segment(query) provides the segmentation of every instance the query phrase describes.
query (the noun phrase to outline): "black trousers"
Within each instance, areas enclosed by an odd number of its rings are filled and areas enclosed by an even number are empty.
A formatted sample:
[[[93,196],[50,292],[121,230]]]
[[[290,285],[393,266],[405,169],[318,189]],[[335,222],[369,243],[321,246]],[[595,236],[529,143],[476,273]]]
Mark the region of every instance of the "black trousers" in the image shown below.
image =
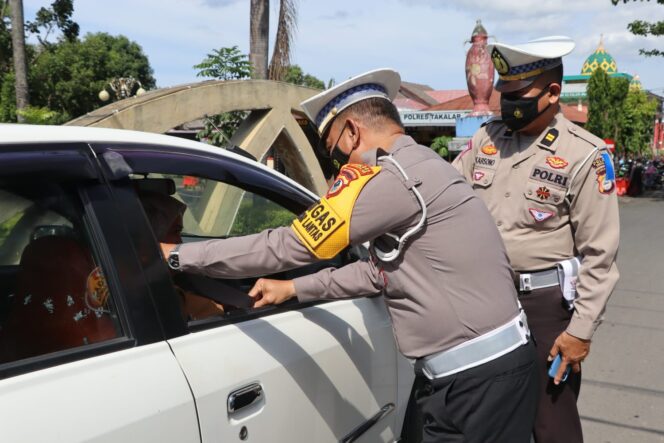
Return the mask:
[[[416,375],[411,398],[406,414],[406,420],[402,438],[404,442],[411,443],[477,442],[524,443],[530,442],[537,401],[538,382],[535,349],[530,342],[499,358],[471,369],[439,379],[429,380],[422,375]]]
[[[519,299],[527,315],[529,327],[535,339],[539,366],[540,395],[534,429],[534,435],[537,443],[579,443],[583,442],[582,430],[577,405],[581,382],[581,373],[571,372],[566,381],[557,386],[553,384],[553,380],[547,376],[549,364],[547,360],[550,350],[555,340],[567,327],[571,318],[572,311],[568,310],[559,287],[555,287],[539,289],[528,293],[520,294]]]

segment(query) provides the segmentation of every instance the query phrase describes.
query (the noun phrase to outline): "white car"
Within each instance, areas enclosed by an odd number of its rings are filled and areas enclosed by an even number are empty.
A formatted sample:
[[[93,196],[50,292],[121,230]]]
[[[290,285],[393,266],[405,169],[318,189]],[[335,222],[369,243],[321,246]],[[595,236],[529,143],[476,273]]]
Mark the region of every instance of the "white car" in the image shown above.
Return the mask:
[[[201,276],[178,282],[161,257],[154,224],[138,195],[160,193],[185,203],[182,237],[185,242],[248,234],[287,224],[318,198],[293,181],[252,160],[208,145],[163,135],[105,129],[0,125],[0,440],[4,442],[265,442],[398,441],[412,381],[412,367],[397,351],[383,297],[309,303],[290,302],[280,306],[252,309],[245,294],[255,279],[215,280]],[[290,278],[367,257],[365,249],[353,247],[327,262],[277,274],[273,278]],[[206,307],[212,299],[219,311],[202,315],[190,312],[188,297],[193,292]]]

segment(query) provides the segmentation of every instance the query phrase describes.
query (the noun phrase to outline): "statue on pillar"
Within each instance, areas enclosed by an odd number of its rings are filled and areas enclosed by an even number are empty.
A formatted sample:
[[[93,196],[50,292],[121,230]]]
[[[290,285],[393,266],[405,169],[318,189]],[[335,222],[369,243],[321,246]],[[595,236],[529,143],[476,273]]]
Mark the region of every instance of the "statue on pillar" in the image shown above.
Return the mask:
[[[473,109],[470,116],[480,116],[492,114],[489,107],[489,100],[493,89],[494,71],[494,67],[487,49],[487,43],[488,37],[487,32],[481,23],[481,20],[477,20],[476,25],[471,36],[471,46],[467,53],[465,69],[466,73],[466,78],[469,92],[474,104]]]

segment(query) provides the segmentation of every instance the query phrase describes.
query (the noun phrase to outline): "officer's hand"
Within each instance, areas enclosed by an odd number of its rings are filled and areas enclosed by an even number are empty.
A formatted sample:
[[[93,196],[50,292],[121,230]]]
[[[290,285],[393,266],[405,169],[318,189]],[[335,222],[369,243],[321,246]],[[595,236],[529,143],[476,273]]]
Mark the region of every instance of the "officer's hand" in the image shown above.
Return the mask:
[[[254,299],[254,308],[258,308],[263,306],[275,304],[280,304],[295,296],[295,290],[293,280],[274,280],[262,278],[258,280],[250,291],[248,295]]]
[[[160,243],[161,250],[164,258],[167,260],[171,252],[175,247],[176,245],[174,244]]]
[[[590,340],[580,339],[571,335],[566,332],[562,332],[556,339],[549,353],[548,361],[552,361],[560,352],[562,361],[554,380],[554,384],[558,385],[560,382],[568,365],[571,365],[574,372],[581,372],[580,363],[586,358],[589,353],[590,344]]]

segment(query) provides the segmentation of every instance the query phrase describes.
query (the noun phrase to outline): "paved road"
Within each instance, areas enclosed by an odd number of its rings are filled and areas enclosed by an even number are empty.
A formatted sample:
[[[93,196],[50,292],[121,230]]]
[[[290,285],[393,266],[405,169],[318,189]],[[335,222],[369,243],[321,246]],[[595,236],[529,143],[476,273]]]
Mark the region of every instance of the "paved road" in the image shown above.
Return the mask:
[[[621,277],[616,290],[609,302],[603,323],[595,334],[590,356],[584,365],[584,378],[579,405],[582,418],[585,440],[590,443],[619,443],[664,442],[664,192],[649,197],[621,199],[621,243],[618,261]]]

